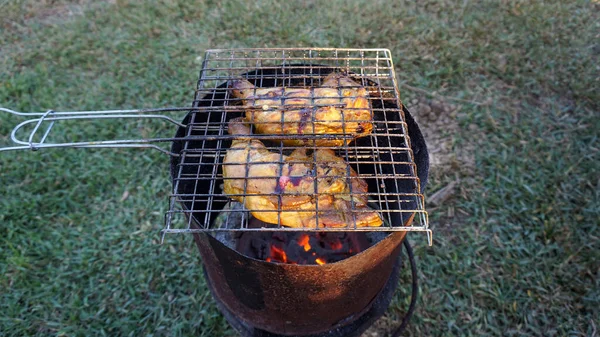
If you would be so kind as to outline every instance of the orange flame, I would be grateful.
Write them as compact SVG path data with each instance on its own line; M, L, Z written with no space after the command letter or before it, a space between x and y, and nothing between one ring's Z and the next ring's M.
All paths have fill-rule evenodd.
M274 259L279 262L286 263L287 263L287 255L284 250L274 245L272 245L271 248L271 254ZM271 261L266 261L269 262Z
M308 252L312 248L309 242L310 238L307 234L305 234L301 236L298 241L298 244L303 247L305 252Z
M322 258L318 258L315 260L317 264L322 265L326 264L326 263Z

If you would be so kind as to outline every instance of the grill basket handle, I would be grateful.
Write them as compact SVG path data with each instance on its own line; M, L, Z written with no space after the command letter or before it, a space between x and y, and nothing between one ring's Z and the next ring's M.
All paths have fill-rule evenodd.
M48 142L47 139L56 123L60 121L75 120L120 119L134 118L155 119L164 120L180 127L184 125L169 116L157 114L161 112L187 112L191 108L169 108L147 109L90 111L76 111L58 112L51 110L44 112L22 112L0 107L0 111L13 115L27 118L27 120L15 125L10 134L10 139L17 146L0 147L0 151L23 150L31 150L35 151L44 148L151 148L172 156L179 156L155 144L161 142L171 142L173 138L131 139L109 140L72 142ZM28 133L24 128L34 126L26 138L20 138L19 134Z

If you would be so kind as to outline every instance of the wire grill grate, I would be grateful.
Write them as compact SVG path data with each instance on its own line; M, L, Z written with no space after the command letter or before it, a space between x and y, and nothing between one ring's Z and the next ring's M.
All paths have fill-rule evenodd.
M186 117L183 139L172 148L179 156L173 158L174 191L166 217L165 233L216 231L262 231L267 230L290 231L426 231L430 235L427 216L408 136L390 53L384 49L243 49L239 50L210 50L206 52L194 100L194 110ZM285 156L298 149L308 150L308 158L312 158L312 168L318 165L315 153L320 149L331 149L350 166L344 175L317 176L313 171L311 178L316 188L301 195L315 199L312 211L318 220L301 227L281 226L281 218L288 210L282 208L281 196L270 190L248 193L247 181L263 179L272 183L279 181L272 175L246 177L243 191L237 195L223 193L223 184L228 178L223 175L224 158L228 152L232 154L231 144L235 137L227 133L228 120L243 115L249 108L242 100L231 95L231 82L243 78L261 87L309 88L311 108L317 98L313 89L321 85L325 77L333 71L345 73L368 92L369 105L373 119L373 132L354 141L352 135L342 132L325 135L317 133L267 135L254 133L249 138L264 143L264 149L278 155L278 159L260 164L272 164L281 167L286 164ZM319 209L318 185L326 179L347 179L350 190L333 196L353 200L352 179L361 179L369 185L368 192L360 194L367 197L369 208L357 209L351 201L351 219L345 227L323 227L318 225L319 215L326 217L328 210ZM250 213L238 202L231 199L237 196L244 201L250 196L279 199L275 208ZM384 219L381 227L357 227L356 217L375 210ZM346 139L343 146L317 146L315 142L328 137ZM259 212L276 214L277 224L272 225L255 220ZM305 140L303 145L284 145L282 140L299 139ZM356 177L350 177L350 170L356 170ZM283 97L281 107L287 108ZM342 125L353 120L341 120Z

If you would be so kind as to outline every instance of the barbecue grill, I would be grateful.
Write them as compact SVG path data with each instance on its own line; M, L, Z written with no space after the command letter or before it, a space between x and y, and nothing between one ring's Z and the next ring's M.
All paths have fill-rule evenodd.
M401 244L408 231L426 232L429 245L432 241L422 190L426 182L428 165L426 148L418 127L401 102L390 52L385 49L342 49L291 48L273 49L208 50L204 57L193 104L187 107L127 110L23 113L1 108L5 112L29 118L14 127L10 137L16 146L0 148L0 151L67 147L86 148L111 147L150 148L169 155L173 185L162 234L192 233L201 253L207 278L222 311L236 319L235 328L250 325L274 335L306 335L339 329L368 312L386 284L398 272L397 263ZM353 179L361 179L367 184L368 212L378 212L383 224L377 227L357 227L356 217L366 210L353 206L347 210L351 220L344 226L318 226L319 214L324 214L316 201L316 226L286 227L281 222L281 215L288 210L282 208L281 195L275 209L263 211L279 214L277 224L258 221L253 210L246 209L223 190L223 184L228 178L223 174L224 158L237 136L228 134L228 122L243 115L250 108L232 94L231 82L242 78L260 88L316 88L331 73L342 73L367 90L373 128L371 133L356 139L342 127L342 131L335 134L303 133L299 135L253 133L244 137L263 143L265 150L279 155L279 160L261 164L285 165L283 158L299 147L308 152L309 165L318 166L316 152L327 148L349 165L344 176L318 176L315 169L305 178L314 183L314 190L305 193L318 200L321 196L316 192L324 179L340 178L347 180L350 187ZM239 244L266 234L285 235L359 235L354 241L368 242L362 249L339 260L318 263L326 266L276 263L240 251ZM52 142L52 130L68 120L131 119L159 119L177 130L172 137L70 142ZM291 322L289 315L280 314L284 307L311 306L313 313ZM343 139L343 146L317 146L319 139ZM283 144L286 139L303 139L303 146L287 146ZM331 296L326 306L319 296L330 294L333 287L339 294ZM324 289L304 281L316 279L332 288ZM359 193L351 189L341 197L351 200ZM312 93L308 104L311 109L318 108L315 103L318 98ZM328 313L332 305L338 309L315 323L315 317ZM304 293L282 297L290 289L301 289ZM279 109L293 109L282 97ZM313 113L305 122L314 124L319 122ZM281 276L303 274L303 280ZM342 124L354 122L343 118L336 121ZM272 197L274 193L266 192L257 196ZM275 179L271 175L251 179ZM352 293L358 286L366 290ZM245 335L258 336L256 330ZM351 176L350 170L356 170L356 176ZM243 199L249 195L244 188Z

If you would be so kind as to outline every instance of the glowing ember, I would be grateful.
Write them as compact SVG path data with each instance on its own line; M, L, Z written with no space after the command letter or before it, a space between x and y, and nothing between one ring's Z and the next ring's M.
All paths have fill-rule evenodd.
M333 242L330 243L331 249L336 250L341 250L343 246L342 242L338 239L337 241Z
M323 265L329 263L338 261L356 254L353 252L360 252L361 248L353 238L345 234L339 234L320 232L322 233L305 233L293 234L298 238L290 241L279 235L273 236L273 240L269 245L269 254L265 261L270 262L297 264L314 264Z
M245 233L238 241L238 251L251 257L268 262L307 265L320 265L337 262L350 257L369 247L369 242L363 233L326 232L296 233L266 233Z

